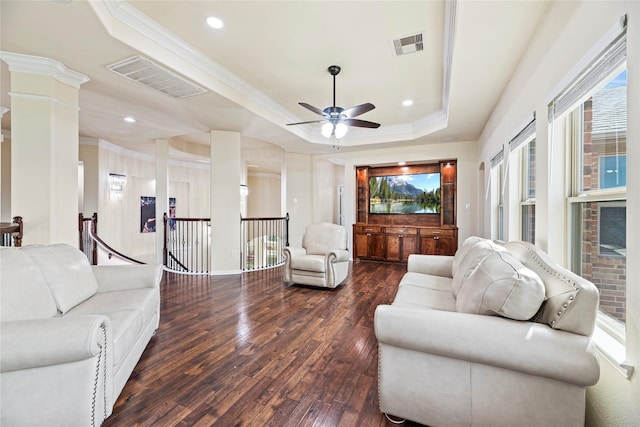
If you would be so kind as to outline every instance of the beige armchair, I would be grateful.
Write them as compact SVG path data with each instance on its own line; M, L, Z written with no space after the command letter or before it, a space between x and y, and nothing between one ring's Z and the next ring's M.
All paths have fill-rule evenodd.
M285 259L284 276L284 282L322 287L335 288L347 278L349 262L349 253L347 249L347 233L345 227L330 223L310 224L306 227L302 242L302 247L287 247L283 249Z

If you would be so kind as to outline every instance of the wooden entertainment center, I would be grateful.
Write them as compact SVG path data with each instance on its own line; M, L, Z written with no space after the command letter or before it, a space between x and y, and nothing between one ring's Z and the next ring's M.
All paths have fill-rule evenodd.
M379 167L361 166L356 168L356 222L353 226L353 242L354 258L402 262L406 262L410 254L455 255L458 244L458 230L456 224L456 160L444 160L439 162L401 166L389 166ZM397 186L401 186L395 178L404 176L419 179L439 177L440 182L439 189L430 192L439 196L439 208L430 208L435 211L428 214L426 208L418 212L403 211L402 202L381 201L376 195L384 191L377 187L387 186L386 193L396 192ZM429 197L425 192L417 196L423 201ZM386 179L394 182L392 190L389 183L379 184ZM416 192L416 188L412 188L410 190ZM371 185L376 187L373 191ZM415 209L415 203L411 209Z

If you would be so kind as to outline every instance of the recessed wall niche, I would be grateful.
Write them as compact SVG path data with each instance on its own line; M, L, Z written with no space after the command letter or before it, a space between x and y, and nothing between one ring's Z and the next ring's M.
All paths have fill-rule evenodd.
M405 261L411 253L454 255L457 247L456 206L456 159L449 159L436 162L399 166L361 166L356 168L356 223L353 230L354 242L354 254L357 258L393 261Z

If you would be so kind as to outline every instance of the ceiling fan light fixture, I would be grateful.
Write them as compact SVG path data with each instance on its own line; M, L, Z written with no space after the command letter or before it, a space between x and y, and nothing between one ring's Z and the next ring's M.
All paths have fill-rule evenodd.
M321 134L326 138L330 138L333 133L334 128L332 123L328 122L327 122L321 126Z
M335 127L335 135L337 139L339 139L345 136L347 132L348 126L343 123L337 123Z

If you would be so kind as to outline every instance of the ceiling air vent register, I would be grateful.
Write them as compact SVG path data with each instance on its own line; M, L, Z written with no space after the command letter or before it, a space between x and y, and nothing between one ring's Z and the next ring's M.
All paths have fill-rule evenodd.
M145 58L136 56L107 66L107 69L126 78L156 90L164 94L174 98L183 98L208 92L206 90L155 63Z
M393 47L397 56L405 55L411 53L422 51L424 48L423 40L423 36L422 32L417 34L403 37L393 40Z

